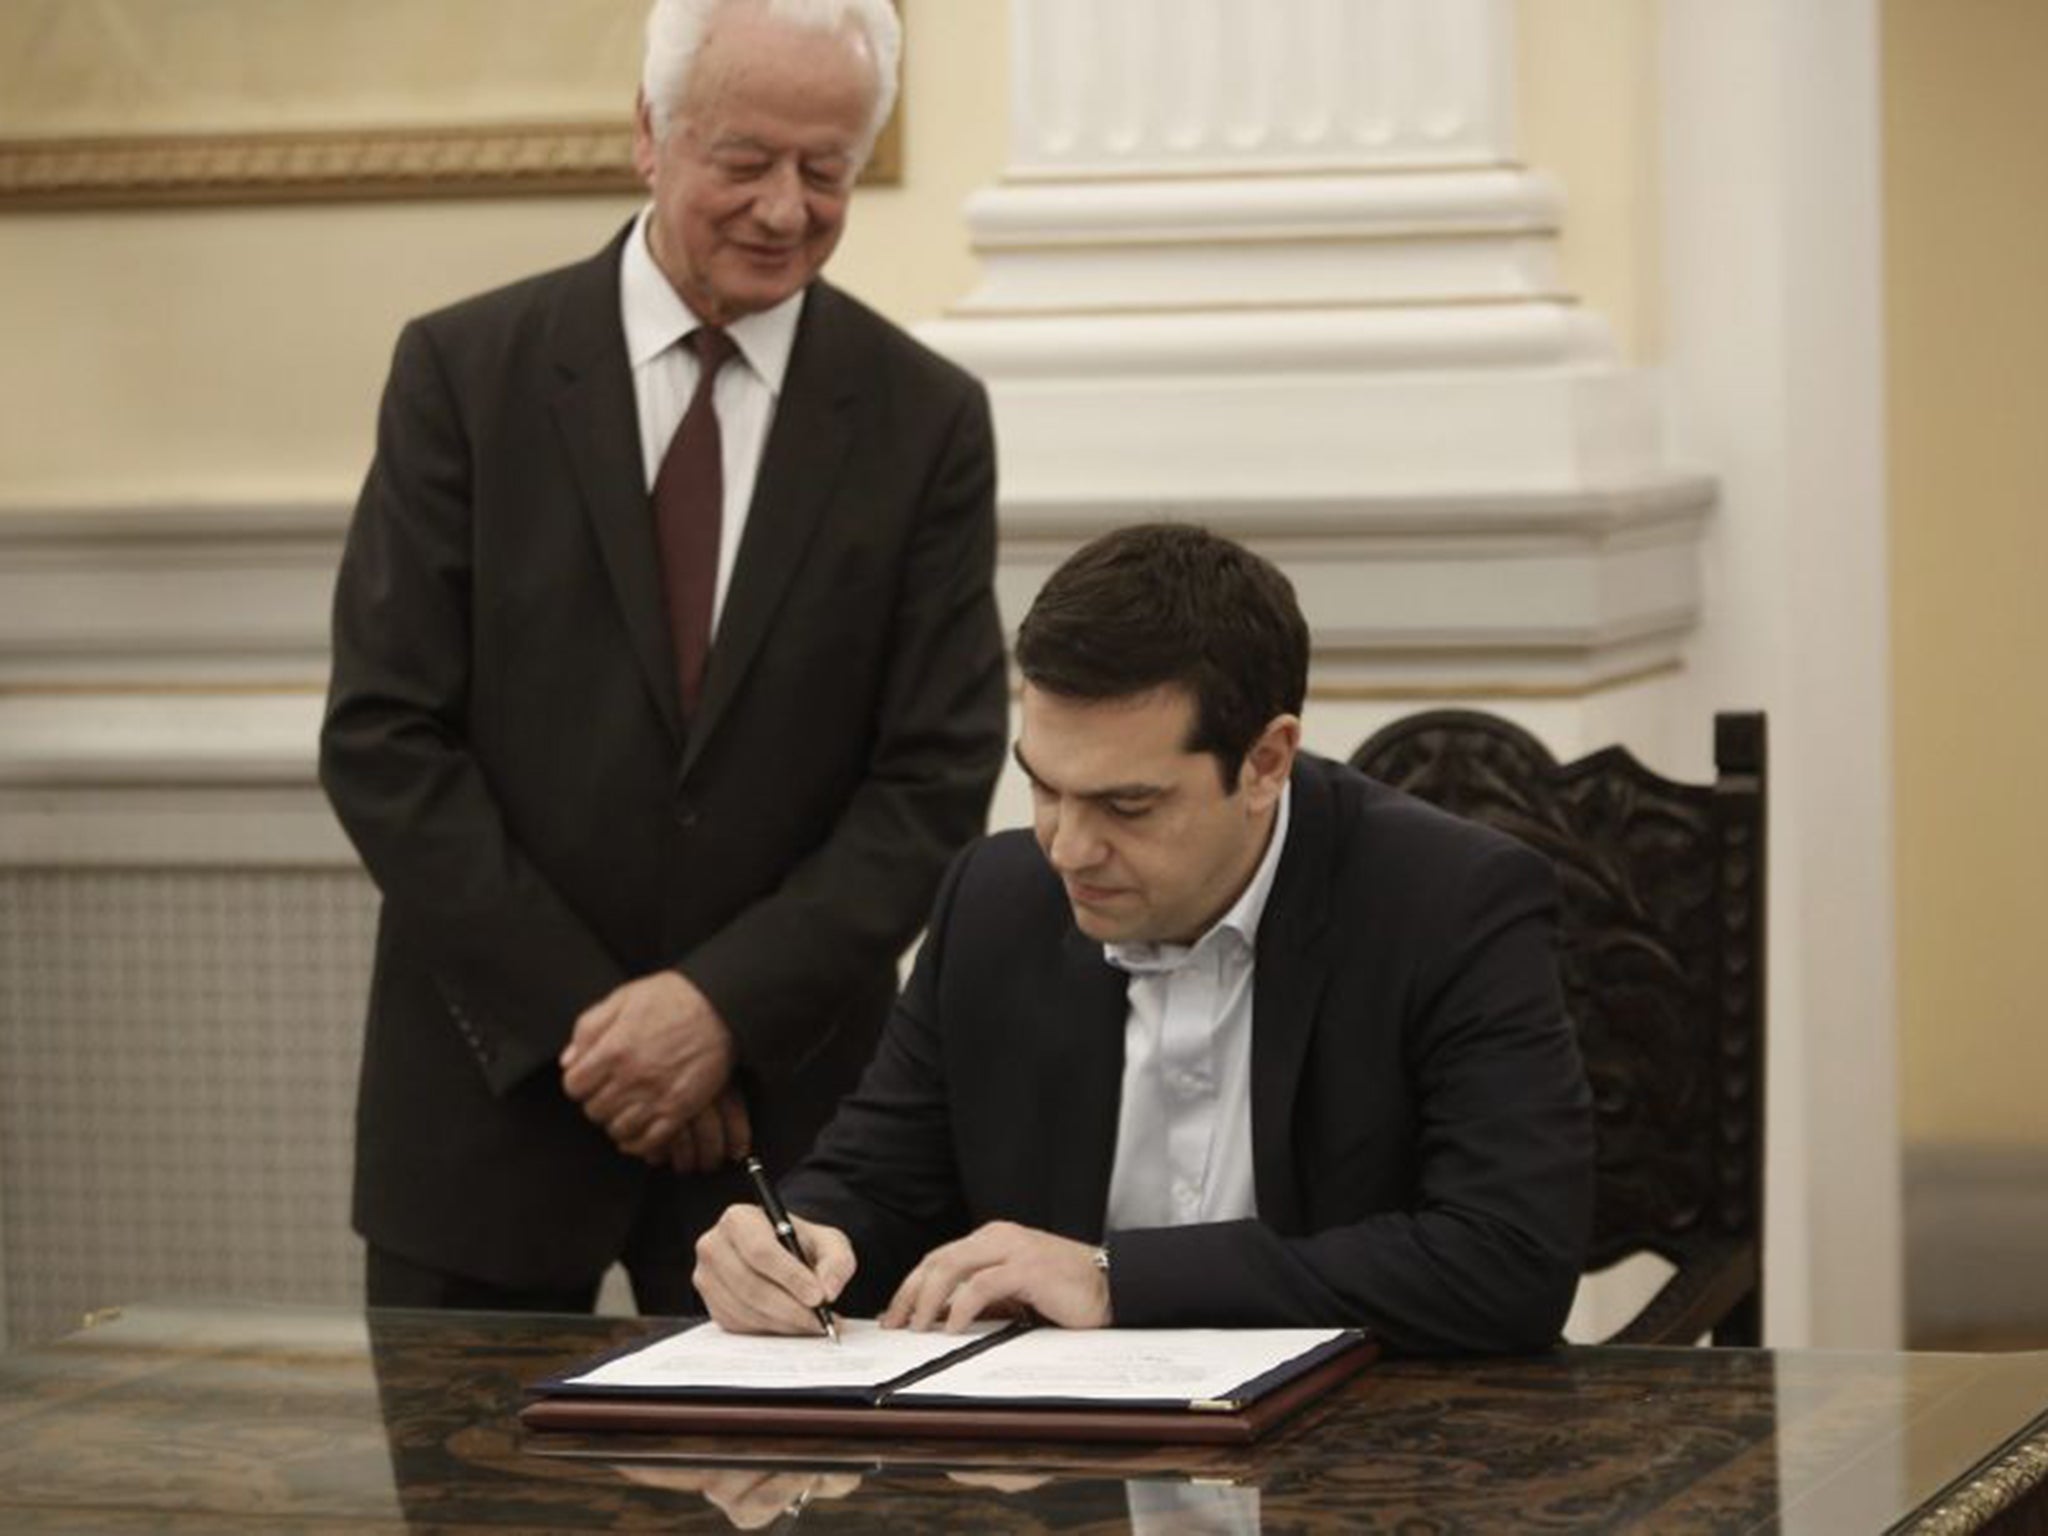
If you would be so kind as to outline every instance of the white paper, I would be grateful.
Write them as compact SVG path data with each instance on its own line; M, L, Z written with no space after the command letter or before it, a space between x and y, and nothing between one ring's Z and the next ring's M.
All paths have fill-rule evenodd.
M824 1336L735 1335L710 1322L667 1337L568 1380L578 1386L627 1387L677 1390L714 1388L759 1390L872 1389L947 1355L1002 1324L991 1322L974 1325L961 1334L883 1330L873 1320L838 1318L841 1341L836 1344Z
M892 1394L892 1402L939 1396L997 1400L1050 1399L1109 1402L1158 1400L1183 1402L1227 1400L1239 1386L1343 1334L1342 1329L1130 1329L1074 1330L1040 1327L936 1372Z

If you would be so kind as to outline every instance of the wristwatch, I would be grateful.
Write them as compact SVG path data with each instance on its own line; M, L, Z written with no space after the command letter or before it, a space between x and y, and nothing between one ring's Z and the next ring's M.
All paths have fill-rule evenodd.
M1109 1271L1110 1265L1109 1255L1106 1246L1098 1246L1093 1250L1092 1261L1095 1268L1106 1275Z

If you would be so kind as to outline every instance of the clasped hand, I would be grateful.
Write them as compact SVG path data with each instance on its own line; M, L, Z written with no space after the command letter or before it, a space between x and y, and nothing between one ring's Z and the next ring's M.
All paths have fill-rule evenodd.
M1011 1222L986 1223L966 1237L931 1250L902 1282L879 1320L884 1327L960 1332L979 1318L1032 1315L1065 1328L1107 1327L1112 1320L1108 1276L1096 1265L1092 1246ZM698 1242L694 1283L713 1319L734 1332L800 1334L818 1331L814 1308L833 1304L858 1267L849 1239L836 1228L792 1218L811 1265L808 1269L780 1246L763 1212L753 1205L733 1205Z
M705 1171L746 1155L751 1148L751 1128L744 1100L731 1080L737 1057L731 1031L702 992L678 971L662 971L623 984L579 1016L560 1060L564 1091L628 1154L684 1171Z

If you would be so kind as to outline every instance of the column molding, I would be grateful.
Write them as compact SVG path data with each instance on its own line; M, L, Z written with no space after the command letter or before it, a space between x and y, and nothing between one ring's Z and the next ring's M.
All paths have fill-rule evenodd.
M1312 624L1316 686L1348 694L1582 695L1679 666L1701 606L1697 550L1713 504L1713 482L1666 461L1660 380L1619 362L1606 323L1564 291L1555 260L1562 203L1552 183L1514 159L1514 3L1501 0L1011 0L1012 163L965 207L981 283L921 335L988 382L1001 452L1002 602L1015 617L1059 558L1097 532L1149 517L1197 521L1257 544L1294 578Z

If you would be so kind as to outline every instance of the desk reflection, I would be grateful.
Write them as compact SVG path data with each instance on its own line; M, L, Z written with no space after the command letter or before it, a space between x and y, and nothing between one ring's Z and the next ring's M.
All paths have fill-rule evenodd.
M1172 1531L1773 1529L1786 1533L1905 1529L1959 1531L2048 1502L2048 1356L1858 1355L1765 1351L1565 1349L1530 1359L1452 1362L1382 1361L1251 1448L527 1434L515 1420L525 1385L651 1328L635 1320L341 1312L289 1308L144 1306L50 1344L0 1355L0 1528L11 1533L445 1531Z
M1138 1479L1113 1482L1058 1478L1050 1474L955 1471L935 1475L957 1492L999 1495L1011 1515L1004 1525L1028 1528L1031 1520L1044 1529L1066 1529L1116 1518L1119 1494L1129 1530L1140 1536L1255 1536L1262 1530L1259 1489L1240 1486ZM697 1493L737 1530L789 1530L814 1506L853 1499L866 1481L861 1473L776 1471L755 1467L701 1468L627 1464L616 1469L630 1482L677 1492ZM875 1491L893 1504L904 1492L901 1479Z
M861 1487L863 1477L859 1473L783 1471L735 1467L709 1469L651 1466L625 1466L617 1469L628 1481L673 1492L696 1493L721 1513L735 1530L791 1529L814 1499L820 1503L846 1500Z

